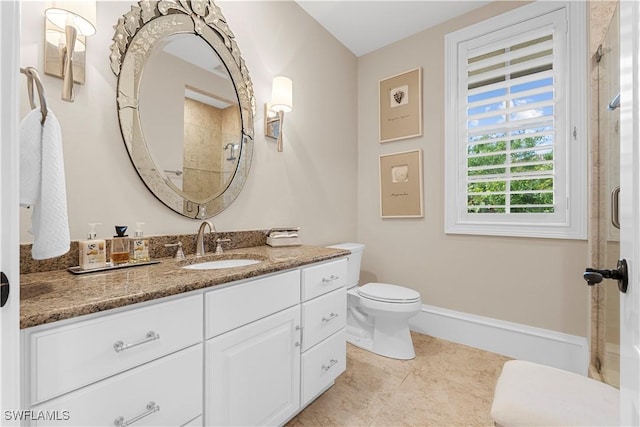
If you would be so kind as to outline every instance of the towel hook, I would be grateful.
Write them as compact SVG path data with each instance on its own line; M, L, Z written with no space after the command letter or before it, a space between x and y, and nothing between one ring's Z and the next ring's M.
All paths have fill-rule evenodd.
M41 124L44 125L48 112L45 94L43 85L38 72L34 67L28 67L24 68L20 68L20 72L27 77L27 86L30 104L32 109L35 109L36 107L33 90L33 85L35 81L35 83L40 103L40 110L42 117Z

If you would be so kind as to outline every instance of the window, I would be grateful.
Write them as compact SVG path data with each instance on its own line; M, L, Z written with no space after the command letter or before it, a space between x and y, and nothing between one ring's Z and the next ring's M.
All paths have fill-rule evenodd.
M445 157L445 225L447 233L566 238L586 238L586 169L588 136L586 130L586 14L582 2L555 3L537 2L446 36Z

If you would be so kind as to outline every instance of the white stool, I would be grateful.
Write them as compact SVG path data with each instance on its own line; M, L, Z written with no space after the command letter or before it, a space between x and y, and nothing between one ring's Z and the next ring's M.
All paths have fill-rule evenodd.
M496 425L504 427L521 426L619 426L619 391L613 387L593 379L570 372L521 360L513 360L505 363L497 383L491 411L491 415Z

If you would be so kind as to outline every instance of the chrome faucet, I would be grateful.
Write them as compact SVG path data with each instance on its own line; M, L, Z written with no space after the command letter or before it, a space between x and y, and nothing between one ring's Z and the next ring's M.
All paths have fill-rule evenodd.
M204 243L204 239L205 229L208 224L211 233L216 231L212 223L208 221L203 221L199 227L196 239L196 257L200 257L204 256L206 252Z

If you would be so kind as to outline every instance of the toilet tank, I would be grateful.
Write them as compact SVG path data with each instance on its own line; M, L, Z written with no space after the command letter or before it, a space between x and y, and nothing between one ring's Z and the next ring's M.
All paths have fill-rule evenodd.
M351 254L347 257L348 261L348 268L347 287L357 286L359 280L362 255L365 245L358 243L344 243L333 245L326 247L347 250L351 251Z

